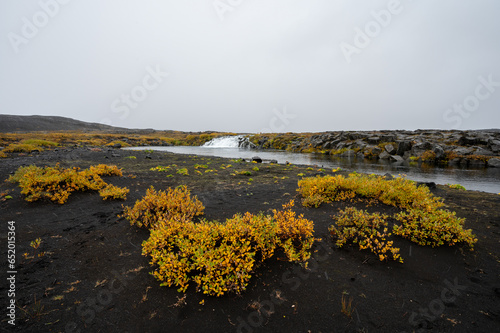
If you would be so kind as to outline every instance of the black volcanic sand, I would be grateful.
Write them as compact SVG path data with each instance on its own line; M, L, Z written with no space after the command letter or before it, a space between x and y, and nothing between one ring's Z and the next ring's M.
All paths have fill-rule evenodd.
M245 163L219 158L207 158L158 152L110 150L94 151L83 148L48 151L32 156L18 156L0 161L0 178L5 179L20 166L30 164L84 168L97 163L115 164L124 169L124 177L107 177L107 181L118 186L127 186L131 190L126 201L103 201L96 192L74 193L63 206L49 202L25 202L16 185L2 181L0 192L8 190L13 198L0 202L2 226L2 257L7 258L7 221L15 221L17 252L17 315L15 329L6 322L7 284L1 284L2 329L26 332L363 332L495 332L500 326L499 234L500 214L500 195L469 191L459 191L440 186L431 191L443 198L448 207L467 219L466 228L472 228L479 240L473 252L459 247L422 247L398 238L395 243L400 249L406 263L380 262L372 253L354 248L335 249L327 230L337 209L352 205L364 209L366 204L338 202L316 208L302 208L296 189L299 172L312 176L319 171L296 166ZM186 183L205 205L205 218L222 221L238 212L267 212L295 198L297 212L314 221L316 237L323 239L314 246L315 252L307 270L286 261L279 255L256 269L246 291L240 295L232 294L217 298L197 293L193 284L184 296L173 287L162 287L149 273L148 257L141 256L141 243L148 238L148 231L136 228L118 216L122 211L122 204L131 205L143 196L150 185L163 189ZM166 177L166 173L150 171L151 166L175 164L189 169L189 176ZM42 258L24 259L22 253L33 251L28 244L37 237L42 239L40 250L46 252ZM351 318L341 312L341 298L352 299L353 312ZM208 164L219 173L195 174L194 164ZM372 204L367 210L393 214L397 208ZM230 176L234 169L252 171L252 176ZM220 164L233 164L232 168L221 170ZM5 263L1 278L5 281L7 268ZM136 159L124 158L133 155Z

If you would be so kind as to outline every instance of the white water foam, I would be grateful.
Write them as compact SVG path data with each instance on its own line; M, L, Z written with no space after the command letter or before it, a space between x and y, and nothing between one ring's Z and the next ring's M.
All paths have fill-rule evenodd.
M225 137L221 137L215 138L207 142L202 146L204 147L219 148L239 148L241 143L247 139L242 136L223 136Z

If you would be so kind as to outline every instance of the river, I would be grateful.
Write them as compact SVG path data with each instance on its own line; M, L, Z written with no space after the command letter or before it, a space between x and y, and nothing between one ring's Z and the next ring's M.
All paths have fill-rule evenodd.
M239 158L250 159L254 156L258 156L265 161L276 160L281 164L288 162L299 165L314 165L325 168L335 168L340 167L345 170L350 170L365 173L385 174L390 173L394 175L405 174L409 179L440 184L460 184L468 190L474 190L500 194L500 168L471 168L449 167L431 167L423 165L415 165L411 166L406 162L402 164L393 163L386 161L351 158L345 158L319 154L299 153L294 153L286 151L245 149L234 147L204 146L143 146L126 148L124 149L166 151L181 154L224 157L237 159Z

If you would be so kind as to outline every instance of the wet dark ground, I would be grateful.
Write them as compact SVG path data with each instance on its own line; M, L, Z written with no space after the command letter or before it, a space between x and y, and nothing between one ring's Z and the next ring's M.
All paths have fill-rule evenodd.
M406 262L381 262L371 253L354 248L336 249L326 230L337 210L352 205L374 212L395 213L397 209L389 206L339 202L315 208L302 208L296 191L298 174L313 175L321 171L298 166L260 164L157 152L111 150L93 151L83 148L44 152L33 156L20 156L0 160L0 179L5 179L21 165L54 165L59 162L63 167L87 167L98 163L115 164L124 169L124 177L108 177L105 181L131 189L126 201L103 201L96 192L74 193L63 206L46 201L30 203L25 201L16 185L2 181L0 192L8 191L13 198L0 202L2 257L7 259L7 221L15 221L17 258L16 269L16 327L9 326L7 316L2 314L1 330L27 332L419 332L495 332L500 325L499 243L500 239L500 195L480 192L452 190L441 185L431 191L444 199L449 209L466 218L466 228L471 228L478 237L474 252L458 247L426 248L398 238L394 240ZM316 242L308 270L277 257L256 269L246 291L240 295L232 294L217 298L196 293L193 285L184 295L174 288L162 287L149 273L148 258L141 255L141 244L148 236L148 232L134 227L118 216L122 211L122 204L131 205L143 196L150 185L162 189L187 184L206 207L204 218L222 221L238 212L266 212L295 198L297 212L314 221L316 237L323 239ZM189 170L189 176L150 171L151 167L173 164ZM37 238L43 239L40 248L46 254L41 258L24 259L22 253L34 253L29 243ZM350 317L341 312L341 298L352 299L353 310ZM0 292L1 307L6 310L8 285L3 282ZM194 164L207 164L201 175L195 172ZM235 170L252 172L251 176L231 175ZM4 282L8 268L5 263L2 272ZM225 170L220 165L233 165Z

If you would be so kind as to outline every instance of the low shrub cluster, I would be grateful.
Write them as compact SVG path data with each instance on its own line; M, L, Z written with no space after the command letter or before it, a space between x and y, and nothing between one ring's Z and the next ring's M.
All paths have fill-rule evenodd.
M110 199L119 199L124 200L126 199L126 195L129 193L129 189L125 188L121 188L113 185L112 184L108 184L103 188L99 190L99 193L101 197L105 200Z
M56 142L46 140L38 139L25 139L20 142L16 143L10 143L3 151L5 156L5 152L10 153L29 153L35 151L41 152L45 149L42 148L53 147L60 145Z
M465 244L472 250L477 240L470 229L463 229L465 219L457 218L454 212L442 209L443 203L440 198L434 196L426 186L416 186L415 182L400 177L389 180L377 175L361 175L354 173L345 178L341 175L309 178L300 179L298 190L303 197L303 205L317 207L321 204L335 201L361 199L376 200L385 204L401 208L401 212L393 216L399 224L393 226L393 233L421 245L441 246L446 245ZM341 212L341 219L350 218L354 224L350 227L356 228L356 215L354 211ZM363 216L368 220L376 217ZM358 224L358 228L364 228L364 226ZM352 233L351 228L347 231Z
M151 274L160 281L162 286L177 286L179 292L185 292L191 282L195 283L198 291L214 296L221 296L228 292L241 293L246 287L256 266L273 255L278 250L282 250L290 261L304 262L311 256L310 250L314 241L313 232L313 223L302 216L298 216L292 211L293 201L283 206L283 210L273 210L273 215L256 214L237 214L223 223L204 220L195 223L192 218L203 213L203 206L196 197L192 197L186 187L156 192L152 186L145 197L136 203L133 208L125 207L123 216L137 226L149 228L151 232L150 236L142 245L142 253L151 257L150 264L156 268Z
M173 164L172 165L164 166L159 165L155 167L149 169L152 171L165 172L170 171L170 168L173 167L177 167L177 165Z
M40 147L32 144L24 143L12 143L3 150L4 152L11 153L15 152L16 153L29 153L33 151L40 151L44 150Z
M334 201L341 201L350 200L355 198L368 199L375 199L385 204L406 209L416 208L420 207L426 209L443 207L443 204L439 198L432 195L426 186L416 186L415 182L399 177L390 180L386 180L382 177L377 175L363 175L355 173L351 173L347 178L341 175L305 178L299 181L298 186L298 191L304 197L303 205L307 207L317 207L323 203L328 203Z
M116 140L112 141L105 145L110 146L120 145L118 146L122 147L128 147L132 146L128 143L120 140Z
M185 175L189 175L189 172L187 168L180 168L176 170L177 175L178 174Z
M463 186L459 184L446 184L449 188L454 189L461 190L465 190L467 189Z
M13 175L9 177L8 181L19 184L20 188L22 189L21 193L25 195L25 200L31 202L46 198L61 204L65 203L72 192L92 190L99 191L100 195L105 199L115 198L124 199L129 190L125 188L120 188L106 183L100 176L122 176L122 170L113 165L107 165L101 164L80 171L80 168L63 168L58 165L54 167L39 167L32 165L18 168Z
M156 191L152 185L146 192L146 194L141 200L137 200L133 207L124 207L123 216L133 225L150 229L158 228L158 224L173 219L183 221L190 221L196 216L202 215L204 210L203 204L195 197L191 197L190 191L186 186L182 186L175 189L168 188L166 192L161 190Z
M421 209L413 209L401 212L395 215L396 220L402 224L398 226L396 224L393 229L394 234L410 240L420 245L429 245L433 247L437 246L446 245L450 246L461 243L468 245L472 251L474 245L477 241L477 239L470 229L463 229L465 219L456 217L455 212L451 212L447 210L433 210L429 211Z
M40 147L55 147L60 145L56 142L40 139L25 139L27 140L23 140L22 143L27 144L28 144Z
M387 215L381 215L377 213L370 214L365 211L357 209L353 207L349 207L344 210L341 210L339 216L333 217L336 221L336 226L333 225L329 227L330 234L337 239L336 244L339 247L352 243L359 245L360 250L367 249L377 255L380 261L391 258L402 263L404 262L399 253L399 248L393 247L393 242L386 239L392 235L388 230Z

